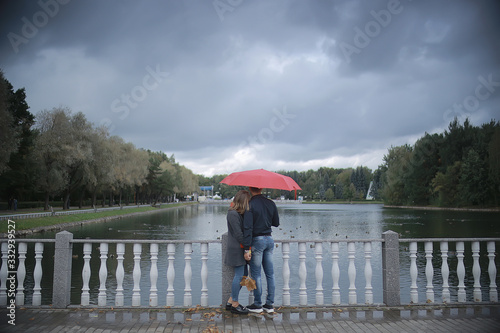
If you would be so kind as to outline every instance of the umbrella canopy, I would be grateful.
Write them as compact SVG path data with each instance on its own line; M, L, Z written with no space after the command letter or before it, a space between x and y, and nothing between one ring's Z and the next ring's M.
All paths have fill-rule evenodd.
M259 188L280 189L289 191L296 190L301 190L297 183L290 177L262 169L255 169L257 170L252 170L232 173L220 182L229 185L247 186Z

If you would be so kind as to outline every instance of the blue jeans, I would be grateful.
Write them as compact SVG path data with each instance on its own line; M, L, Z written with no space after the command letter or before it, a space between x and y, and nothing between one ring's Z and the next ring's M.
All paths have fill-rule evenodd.
M231 293L231 297L233 301L238 301L238 298L241 287L240 283L244 275L248 275L248 271L246 263L245 265L237 266L234 267L234 277L232 282Z
M272 258L274 246L274 241L272 236L258 236L253 238L252 243L252 254L250 264L251 276L256 282L256 288L254 291L254 304L258 306L262 306L262 291L261 268L263 268L266 276L267 286L267 293L266 304L273 305L275 296L275 281L273 263Z

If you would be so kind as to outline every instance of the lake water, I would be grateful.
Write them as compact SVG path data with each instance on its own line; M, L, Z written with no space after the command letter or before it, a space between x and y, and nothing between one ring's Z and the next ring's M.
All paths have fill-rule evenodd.
M281 224L273 233L275 240L335 240L380 238L383 231L392 230L400 234L400 238L457 237L500 237L500 212L471 212L395 209L387 208L374 204L290 204L278 206ZM132 217L67 229L77 238L110 239L217 240L227 231L226 218L228 204L202 204L188 206L159 213ZM209 297L211 305L220 305L221 286L220 281L221 263L220 257L221 253L220 244L210 244L209 257ZM374 298L376 303L382 303L382 287L380 261L380 244L374 243L372 256ZM183 278L184 262L183 246L176 247L175 282L176 304L182 305L184 284ZM81 290L82 244L74 244L74 253L80 254L73 262L73 285L77 286L72 291L72 304L79 304ZM410 282L409 269L409 255L405 249L408 245L401 243L401 291L403 303L408 303ZM47 245L44 257L43 302L50 302L52 283L52 263L53 249ZM159 305L165 305L167 259L166 246L161 244L158 264L159 276L158 283ZM316 290L314 248L307 246L307 273L308 303L314 304ZM192 291L194 304L199 304L201 284L199 274L201 267L199 245L194 244L192 265L193 271ZM298 304L298 257L297 244L292 243L291 248L290 268L292 277L290 282L292 304ZM340 287L342 304L348 302L347 254L346 243L341 243L339 264L341 269ZM126 246L124 287L126 291L125 304L131 304L133 259L132 244ZM324 261L323 265L324 277L323 283L325 303L331 303L331 255L329 247L324 244L323 249ZM148 303L149 283L149 247L144 243L141 263L142 277L141 283L143 306ZM92 252L91 303L97 304L99 255L96 243ZM358 303L364 303L364 274L363 270L364 258L362 247L358 246L356 252L356 263L360 265L357 272ZM281 276L282 264L281 247L279 243L274 253L276 277L276 304L281 304L282 282ZM114 305L116 259L109 258L108 263L108 305ZM452 298L456 296L455 286L459 283L453 275L457 259L450 255L450 282ZM481 256L483 290L486 296L489 280L487 274L487 257ZM425 273L421 270L419 274L419 300L425 300ZM440 302L440 273L435 269L435 279L436 302ZM56 233L49 232L32 236L36 238L53 238ZM418 264L426 264L422 247L419 251ZM433 260L440 265L438 243L433 246L437 253ZM473 259L469 258L466 262L469 277ZM110 244L109 254L115 254L115 244ZM28 290L33 277L27 276L26 283ZM470 244L466 244L466 255L470 256ZM470 277L466 282L466 286L472 286L473 281ZM450 243L450 253L454 252L454 243ZM242 290L242 301L248 292ZM27 259L27 265L32 264L32 259ZM472 299L471 290L467 298Z

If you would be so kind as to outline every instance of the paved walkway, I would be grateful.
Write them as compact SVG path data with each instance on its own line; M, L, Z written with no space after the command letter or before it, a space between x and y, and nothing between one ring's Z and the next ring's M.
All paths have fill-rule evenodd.
M358 307L326 308L282 308L272 315L264 314L234 315L227 311L218 308L166 309L114 309L110 308L82 309L73 308L62 310L56 310L48 308L24 308L15 310L15 327L7 322L9 312L4 308L0 309L0 332L83 332L87 333L136 332L226 332L386 332L455 332L482 332L500 332L500 305L484 306L466 305L459 307L437 307L427 306L391 308L381 307L362 308Z

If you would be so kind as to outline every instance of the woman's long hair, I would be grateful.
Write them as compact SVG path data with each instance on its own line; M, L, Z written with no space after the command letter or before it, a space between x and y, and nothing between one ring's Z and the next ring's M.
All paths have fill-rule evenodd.
M251 195L248 191L244 190L239 190L234 197L233 202L233 203L230 208L231 210L235 210L240 214L244 214L245 211L249 210L249 201L251 197Z

